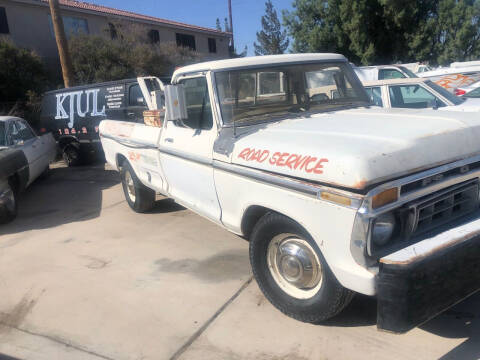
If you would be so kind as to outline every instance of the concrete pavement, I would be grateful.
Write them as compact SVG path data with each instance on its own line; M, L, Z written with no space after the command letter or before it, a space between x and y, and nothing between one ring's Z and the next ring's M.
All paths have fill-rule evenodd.
M375 300L358 295L342 316L324 325L303 324L281 314L266 301L251 277L248 259L248 243L167 199L160 199L151 214L136 214L127 207L116 172L96 166L71 169L60 167L53 169L50 177L33 185L24 195L20 203L19 216L13 223L0 227L0 353L20 359L231 359L292 360L309 359L480 359L480 294L471 298L419 328L400 336L378 332L375 327Z

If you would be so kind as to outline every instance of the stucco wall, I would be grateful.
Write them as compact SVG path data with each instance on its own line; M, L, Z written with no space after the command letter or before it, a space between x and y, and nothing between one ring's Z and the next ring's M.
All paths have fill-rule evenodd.
M0 7L4 7L6 11L10 34L5 36L12 40L16 45L34 50L49 63L58 62L58 53L54 37L50 26L49 15L49 8L43 4L39 3L33 4L27 1L23 2L19 2L10 0L0 0ZM135 21L140 26L144 27L146 32L151 29L159 30L160 42L176 42L176 33L195 35L196 49L199 53L208 59L228 58L228 38L215 34L211 34L198 31L187 30L145 22ZM117 18L103 15L97 15L81 10L67 10L62 8L62 16L68 16L86 19L88 24L89 34L106 34L105 29L108 29L108 23ZM216 39L217 53L209 53L208 42L208 37ZM120 21L127 21L123 19Z

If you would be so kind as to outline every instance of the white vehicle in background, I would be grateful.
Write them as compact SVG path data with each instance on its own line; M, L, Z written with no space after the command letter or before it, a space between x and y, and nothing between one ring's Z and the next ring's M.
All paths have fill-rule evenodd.
M388 108L399 108L422 109L428 108L442 110L453 111L480 112L480 99L467 99L456 96L437 84L430 80L415 78L417 79L410 78L406 79L398 79L378 81L362 82L370 98L373 105Z
M433 69L428 65L417 62L416 63L412 63L398 64L408 69L416 74L421 73L428 71L432 71Z
M380 65L378 66L373 66L353 67L356 74L362 82L366 81L383 80L387 79L408 78L415 78L418 76L406 67L402 65Z
M100 123L100 137L107 161L120 172L126 201L134 211L143 212L153 207L156 194L163 194L228 230L249 240L249 254L254 276L266 297L281 311L298 320L316 323L333 317L348 305L355 292L377 297L377 327L390 331L404 332L430 319L480 288L480 200L480 122L477 114L429 111L415 111L369 108L369 98L345 57L335 54L292 54L286 55L251 57L207 62L179 68L173 75L172 84L165 87L165 117L161 126L105 120ZM209 234L198 233L198 241Z
M0 116L0 221L1 223L11 220L16 216L17 204L17 195L41 175L49 171L49 164L55 159L56 151L56 144L52 134L46 134L38 136L25 120L17 117L5 116Z
M454 90L454 94L463 98L480 98L480 81L478 81L471 84L471 85L459 87Z
M417 74L420 78L428 78L449 91L453 93L456 88L468 86L480 80L480 64L477 62L466 62L462 63L453 63L448 67L440 67L434 70L422 72Z

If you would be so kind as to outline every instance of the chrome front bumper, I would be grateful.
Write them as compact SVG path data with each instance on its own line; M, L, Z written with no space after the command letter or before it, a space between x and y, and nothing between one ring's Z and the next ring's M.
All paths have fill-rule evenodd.
M403 333L425 322L474 293L480 289L480 216L477 214L460 224L380 259L379 272L377 276L377 296L378 300L377 315L377 325L379 329L399 333Z

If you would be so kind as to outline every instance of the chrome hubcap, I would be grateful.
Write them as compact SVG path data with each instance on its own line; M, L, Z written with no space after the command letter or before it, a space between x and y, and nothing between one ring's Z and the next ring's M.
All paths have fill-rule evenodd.
M267 252L269 269L275 281L285 292L291 296L302 299L306 299L315 295L321 287L322 279L322 270L320 262L316 253L308 242L293 234L283 234L273 238L269 245Z
M135 202L136 196L134 182L132 177L129 171L126 171L125 174L125 182L127 190L128 195L131 201L134 202Z

